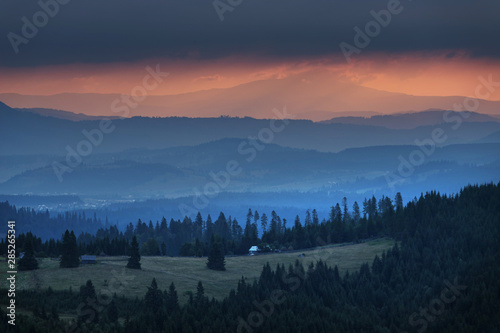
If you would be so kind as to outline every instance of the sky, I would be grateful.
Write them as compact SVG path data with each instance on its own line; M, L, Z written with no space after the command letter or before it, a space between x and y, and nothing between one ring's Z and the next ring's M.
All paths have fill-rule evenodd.
M170 74L167 82L151 94L171 95L215 88L226 88L258 80L283 78L310 71L328 71L337 78L380 90L423 96L474 96L479 76L492 75L493 80L500 81L500 44L497 37L500 32L500 2L493 0L466 1L462 0L427 1L423 0L386 1L350 0L142 0L91 0L81 1L55 0L25 1L5 0L0 5L0 80L0 93L51 95L65 92L88 93L127 93L143 79L146 66L159 66ZM500 100L500 88L489 95L489 100Z

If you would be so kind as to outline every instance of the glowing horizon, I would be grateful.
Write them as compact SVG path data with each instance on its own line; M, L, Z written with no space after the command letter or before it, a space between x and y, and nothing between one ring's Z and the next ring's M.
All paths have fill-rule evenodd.
M145 66L159 64L162 71L168 71L170 75L166 82L149 94L153 96L175 95L221 88L229 88L258 80L286 78L298 74L321 72L331 73L332 78L383 91L418 96L456 96L475 97L475 89L479 75L485 77L491 74L500 72L500 61L472 59L466 57L446 58L443 54L427 56L416 54L408 54L390 57L378 56L366 57L348 64L338 59L334 60L325 58L298 61L256 60L231 57L210 61L158 59L129 63L53 65L31 68L0 68L0 93L15 93L23 95L52 95L68 93L130 94L130 90L143 79ZM496 89L487 100L500 101L500 89Z

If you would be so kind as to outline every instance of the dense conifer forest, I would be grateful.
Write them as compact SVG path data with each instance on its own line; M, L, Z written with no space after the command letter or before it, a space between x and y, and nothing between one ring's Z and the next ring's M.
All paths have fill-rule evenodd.
M1 331L36 332L179 332L388 332L496 332L500 324L500 183L477 186L468 186L455 195L443 195L430 191L404 205L401 197L364 200L361 209L356 202L349 210L346 199L332 207L329 219L320 223L314 211L307 211L303 222L298 216L290 225L273 211L270 217L249 210L244 228L222 212L214 223L210 217L167 222L165 218L158 224L139 222L135 225L129 224L123 233L115 226L99 229L96 234L82 233L77 237L79 253L118 255L130 254L130 241L136 236L142 255L207 255L211 252L210 239L218 238L225 254L245 254L250 246L258 244L263 251L307 248L331 243L354 242L370 237L383 235L393 237L397 242L393 248L356 271L341 275L337 267L328 267L321 258L314 264L304 268L299 262L288 267L264 265L258 281L250 283L243 277L224 300L207 299L201 281L186 304L180 304L175 285L161 286L153 279L150 286L144 286L144 299L131 299L108 295L100 309L92 308L89 301L98 298L91 279L78 290L58 291L51 290L17 291L16 301L34 313L32 317L19 314L15 327L8 325L4 307L0 311ZM31 247L36 257L64 255L63 239L43 241L35 235L23 234L18 237L18 248ZM78 313L78 321L69 323L60 318L61 313ZM2 290L0 303L5 303L7 293ZM12 214L20 214L16 209L5 204ZM259 239L257 222L264 231ZM50 217L42 213L41 218L50 221Z
M186 216L182 221L162 217L160 221L146 223L140 219L134 224L130 222L121 232L117 225L102 228L102 221L95 217L87 218L84 213L67 212L52 218L48 212L37 212L32 209L15 207L6 202L0 203L0 214L7 219L16 220L19 226L18 248L23 249L26 232L31 232L39 237L33 240L35 249L39 256L57 257L61 255L62 241L68 228L63 229L65 219L71 231L81 230L77 237L80 254L129 255L132 237L136 236L142 255L199 256L209 256L211 237L216 236L220 241L225 255L238 255L247 254L250 246L257 245L263 252L310 248L331 243L355 242L379 235L394 235L401 232L402 224L397 222L402 212L403 200L399 192L393 200L384 196L378 200L374 197L363 202L362 207L355 201L350 209L346 198L332 207L328 219L320 222L316 209L306 211L302 221L297 215L292 223L281 217L273 210L269 216L249 208L243 228L238 221L221 212L214 222L209 214L205 219L198 213L194 220ZM60 230L62 239L40 237L38 232L49 229ZM4 240L0 240L0 256L6 249Z

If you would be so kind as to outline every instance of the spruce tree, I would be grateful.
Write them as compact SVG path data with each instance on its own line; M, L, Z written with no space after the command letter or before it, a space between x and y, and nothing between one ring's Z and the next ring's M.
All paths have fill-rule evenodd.
M24 252L24 257L19 260L18 264L18 268L20 271L29 270L33 270L38 268L38 263L34 255L33 242L32 234L31 233L27 233L25 241Z
M136 236L133 236L133 237L131 245L131 250L130 257L127 264L127 268L134 269L141 269L140 258L138 242L137 241Z
M174 284L173 281L169 287L169 291L168 291L166 304L168 313L171 313L179 309L178 296L178 295Z
M97 295L95 289L91 280L87 280L87 281L85 286L81 286L80 289L80 296L81 302L88 303L90 299L91 300L96 299Z
M196 301L197 303L201 304L204 299L204 288L201 281L199 281L197 286Z
M89 279L84 286L80 286L80 292L79 296L81 301L84 305L82 309L78 315L79 320L87 322L87 323L99 321L99 311L90 305L93 304L97 301L97 295L95 289L91 280Z
M157 311L163 306L163 298L161 290L158 289L158 286L155 278L153 278L150 288L149 286L144 299L146 306L148 309L156 312Z
M61 255L60 268L71 268L78 267L80 262L78 251L78 247L75 235L73 231L70 232L66 229L63 239L61 251Z
M210 242L210 249L207 264L208 269L224 271L225 269L225 261L224 254L222 250L222 247L219 241L213 236L212 235Z

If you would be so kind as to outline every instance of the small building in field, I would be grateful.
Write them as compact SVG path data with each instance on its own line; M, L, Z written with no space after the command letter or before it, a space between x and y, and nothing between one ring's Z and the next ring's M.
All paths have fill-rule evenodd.
M97 263L96 256L94 255L82 255L80 259L81 259L81 264L95 264Z
M254 255L258 253L259 251L258 246L252 246L249 250L249 255Z

